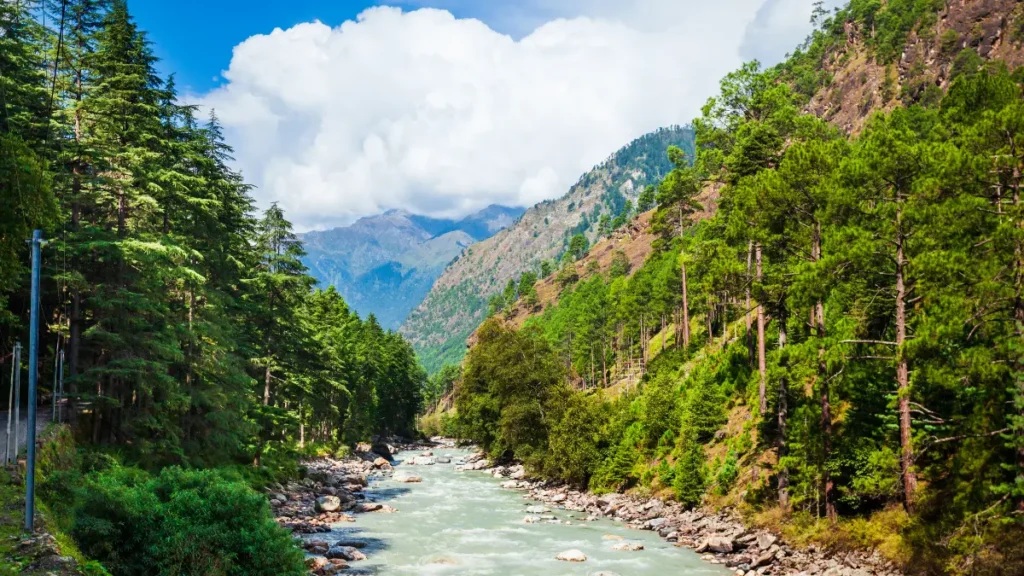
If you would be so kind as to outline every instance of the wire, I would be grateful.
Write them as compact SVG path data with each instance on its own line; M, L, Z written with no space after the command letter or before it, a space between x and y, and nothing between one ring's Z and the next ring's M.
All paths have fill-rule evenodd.
M61 0L61 16L59 29L58 40L54 56L54 62L48 108L46 136L44 140L44 147L49 141L50 131L50 125L52 121L53 107L58 68L59 64L59 58L63 45L63 38L67 0Z

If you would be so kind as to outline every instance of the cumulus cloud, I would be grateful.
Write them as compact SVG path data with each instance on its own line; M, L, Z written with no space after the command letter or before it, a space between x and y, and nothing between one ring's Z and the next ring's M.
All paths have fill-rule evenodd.
M810 0L721 0L717 2L641 0L632 4L609 0L556 0L545 4L553 18L518 37L501 33L476 18L457 18L443 9L375 7L334 28L316 21L249 38L236 47L223 85L198 100L218 112L246 179L257 185L255 195L261 206L277 200L300 230L346 224L355 218L398 207L433 216L459 216L493 203L528 205L561 195L584 172L631 139L660 126L688 123L715 89L719 78L766 45L796 44L808 30L793 24L796 12L807 22ZM524 14L535 0L523 0L515 14Z

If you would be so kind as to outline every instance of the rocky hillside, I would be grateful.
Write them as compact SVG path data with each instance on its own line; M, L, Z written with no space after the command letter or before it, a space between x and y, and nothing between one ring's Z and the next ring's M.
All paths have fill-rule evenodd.
M423 298L445 266L465 248L475 242L487 238L516 221L523 209L492 205L461 220L435 219L398 210L391 210L381 215L363 218L349 226L323 231L309 232L301 236L307 252L304 262L322 286L333 285L360 315L374 314L385 329L397 329L408 314Z
M540 203L528 209L516 223L485 241L470 246L444 270L422 303L412 313L402 327L403 334L410 338L428 370L435 371L445 363L458 362L464 354L466 339L485 317L487 297L498 292L510 279L519 277L524 271L539 270L542 261L558 259L565 250L572 235L583 232L593 244L599 237L599 223L602 215L618 216L628 201L634 202L645 186L656 182L672 168L665 153L669 145L677 145L692 154L694 134L690 128L674 127L658 130L633 141L586 174L561 198Z
M1024 65L1024 4L1016 0L987 0L920 2L894 2L883 12L869 0L853 0L837 19L814 34L807 45L778 67L783 77L810 98L806 109L851 133L858 133L873 111L891 109L899 104L936 104L956 73L987 61L1001 61L1012 70Z

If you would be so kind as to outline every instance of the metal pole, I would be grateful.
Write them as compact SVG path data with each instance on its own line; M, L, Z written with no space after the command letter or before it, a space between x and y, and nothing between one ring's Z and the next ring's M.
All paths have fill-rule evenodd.
M59 370L58 368L59 378L58 384L59 398L63 401L64 397L64 387L63 383L64 367L64 350L62 349L59 354ZM58 408L57 421L59 424L62 419L63 402L62 403Z
M15 372L15 389L14 412L14 441L12 455L12 460L17 463L20 446L20 399L21 377L21 354L22 346L19 341L16 345Z
M32 246L32 257L30 323L29 362L28 411L27 436L26 503L25 530L30 533L33 531L34 517L36 414L36 399L38 375L38 341L39 337L41 256L42 234L41 230L37 229L33 231Z
M4 464L6 465L11 461L10 454L11 452L13 411L15 370L15 352L12 352L11 359L11 373L9 395L8 413L5 443L5 453ZM18 349L15 346L15 351Z
M59 361L59 342L58 344L58 349L55 353L54 364L53 382L52 395L52 411L51 422L57 423L57 408L59 392L58 393Z

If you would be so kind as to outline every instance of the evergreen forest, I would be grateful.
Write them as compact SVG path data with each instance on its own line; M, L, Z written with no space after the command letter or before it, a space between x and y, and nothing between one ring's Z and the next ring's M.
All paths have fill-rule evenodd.
M871 113L860 130L850 134L806 110L822 79L816 64L856 26L875 27L871 51L881 62L892 61L911 28L930 25L942 3L854 2L834 14L817 12L818 29L792 58L770 69L751 62L725 77L694 123L697 151L666 150L675 168L654 188L653 253L636 270L623 251L604 269L579 246L551 276L560 291L555 301L540 306L533 286L512 286L492 306L493 315L477 332L454 394L454 410L430 421L432 427L479 441L493 457L521 459L535 474L599 491L662 495L690 507L737 508L753 524L773 527L798 541L876 549L912 573L1010 574L1024 569L1020 538L1024 524L1024 222L1020 200L1024 169L1024 73L997 60L985 61L969 47L956 54L948 90L905 92L899 105ZM516 305L534 311L522 326L502 320Z
M334 287L317 288L301 262L304 251L283 211L276 204L258 212L243 176L231 168L231 153L215 113L201 114L177 94L174 79L158 76L152 48L122 0L66 0L40 3L0 1L0 342L5 383L13 362L9 352L17 340L28 346L29 254L27 242L35 228L43 230L39 375L40 413L52 404L62 357L64 394L55 410L62 425L52 433L57 447L40 455L40 496L62 529L73 537L86 556L119 574L303 574L302 554L272 519L264 496L251 490L275 479L296 477L299 455L336 454L376 435L411 434L426 377L410 345L400 336L351 311Z

